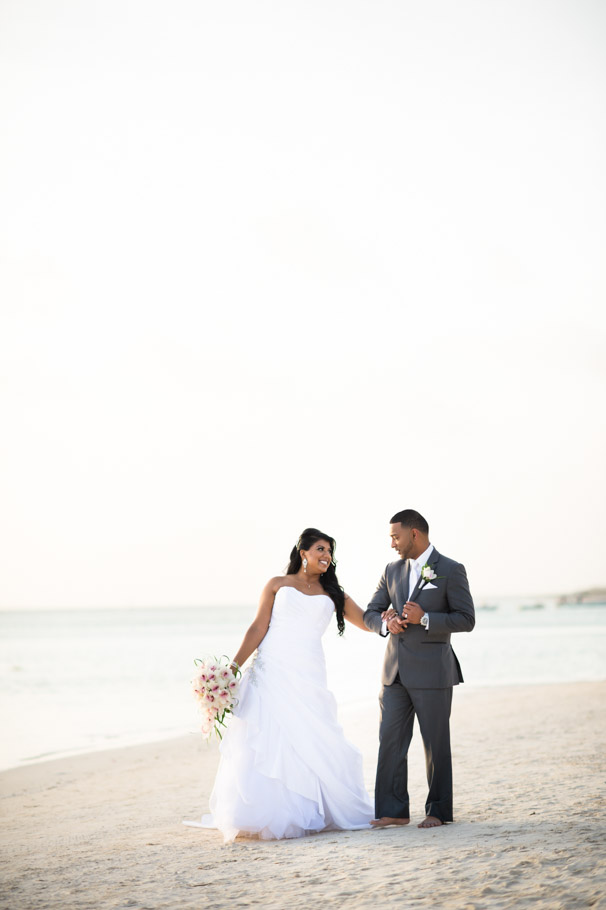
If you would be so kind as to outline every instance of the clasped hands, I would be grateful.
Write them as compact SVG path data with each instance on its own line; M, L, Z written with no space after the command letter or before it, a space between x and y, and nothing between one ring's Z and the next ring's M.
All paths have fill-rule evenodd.
M404 605L401 618L398 614L392 607L382 613L380 618L387 623L387 628L391 634L397 635L407 628L409 624L419 624L421 619L424 614L424 610L415 602L407 601Z

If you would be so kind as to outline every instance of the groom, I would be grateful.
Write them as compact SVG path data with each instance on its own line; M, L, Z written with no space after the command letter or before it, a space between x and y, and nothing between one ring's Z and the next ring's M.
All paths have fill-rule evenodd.
M429 541L427 521L416 511L409 509L394 514L390 526L391 546L401 557L387 566L364 616L364 623L370 630L389 637L382 674L380 741L375 790L375 827L409 824L409 800L407 784L407 757L416 714L424 744L429 791L425 807L426 817L419 827L430 828L452 821L452 772L449 723L453 686L463 681L459 663L450 644L451 632L471 632L475 623L475 613L464 566L440 554Z

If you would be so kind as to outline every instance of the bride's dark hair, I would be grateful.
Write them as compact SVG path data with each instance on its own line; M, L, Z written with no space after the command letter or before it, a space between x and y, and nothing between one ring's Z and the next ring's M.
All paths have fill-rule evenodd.
M307 528L301 534L297 543L293 548L290 554L290 560L286 571L287 575L296 574L301 567L302 561L300 553L301 549L308 550L317 540L324 540L330 543L332 553L330 567L319 578L320 583L335 605L339 635L343 634L345 629L344 614L344 603L345 597L343 588L339 584L336 574L336 568L335 551L336 547L335 540L331 537L314 528Z

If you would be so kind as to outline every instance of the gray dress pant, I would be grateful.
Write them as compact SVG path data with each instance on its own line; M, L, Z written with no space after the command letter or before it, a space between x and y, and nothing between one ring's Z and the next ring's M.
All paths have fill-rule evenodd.
M452 770L449 723L452 701L452 687L437 689L403 687L398 674L393 684L383 686L380 698L381 713L380 740L375 793L375 817L410 818L409 807L407 757L413 731L414 717L417 716L425 750L427 778L429 790L425 808L426 814L447 822L453 821Z

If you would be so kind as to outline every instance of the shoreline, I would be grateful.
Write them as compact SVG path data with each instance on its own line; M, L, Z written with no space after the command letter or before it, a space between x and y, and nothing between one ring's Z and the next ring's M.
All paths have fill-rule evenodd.
M186 739L190 736L202 737L201 733L193 729L188 731L171 732L164 735L154 734L131 737L125 736L124 741L111 744L99 744L93 747L84 746L63 750L59 750L20 760L15 764L0 766L0 781L3 774L11 771L33 767L44 764L111 752L146 746L153 747L162 743ZM505 684L501 682L476 684L472 683L463 683L456 687L453 698L456 699L482 691L502 692L524 688L588 685L606 685L606 677L598 679L576 680L567 682L549 681L529 682L525 680L512 682ZM338 704L338 715L342 725L346 726L344 716L353 711L368 711L377 703L379 687L376 695L369 696Z
M606 832L606 804L603 781L606 770L606 725L602 716L606 682L472 689L454 699L452 720L455 810L455 824L423 832L413 824L422 818L426 787L420 734L416 727L409 758L412 825L394 829L328 832L289 841L239 840L225 847L218 831L188 828L181 823L205 813L219 758L218 746L196 735L44 761L0 772L4 822L1 832L3 875L1 910L36 907L67 910L193 908L256 907L275 909L313 906L375 908L379 891L382 907L396 908L408 894L417 908L548 908L604 906L606 860L602 846ZM372 794L376 757L378 709L339 712L347 736L362 750L365 782Z
M186 731L172 732L162 735L157 733L132 737L126 736L120 738L124 741L110 744L99 744L92 747L86 746L54 751L23 759L14 764L0 765L0 779L3 774L10 771L37 766L43 764L103 753L124 750L141 746L153 747L157 744L184 739L190 736L203 736L196 729ZM454 699L465 697L473 692L484 691L505 691L523 688L544 687L567 685L568 686L600 684L606 684L606 677L598 679L576 680L569 682L547 681L529 682L524 680L507 683L498 682L492 683L463 683L455 688ZM341 723L345 726L344 715L355 710L368 711L377 702L379 687L377 687L377 694L356 699L343 703L338 703L338 713Z

